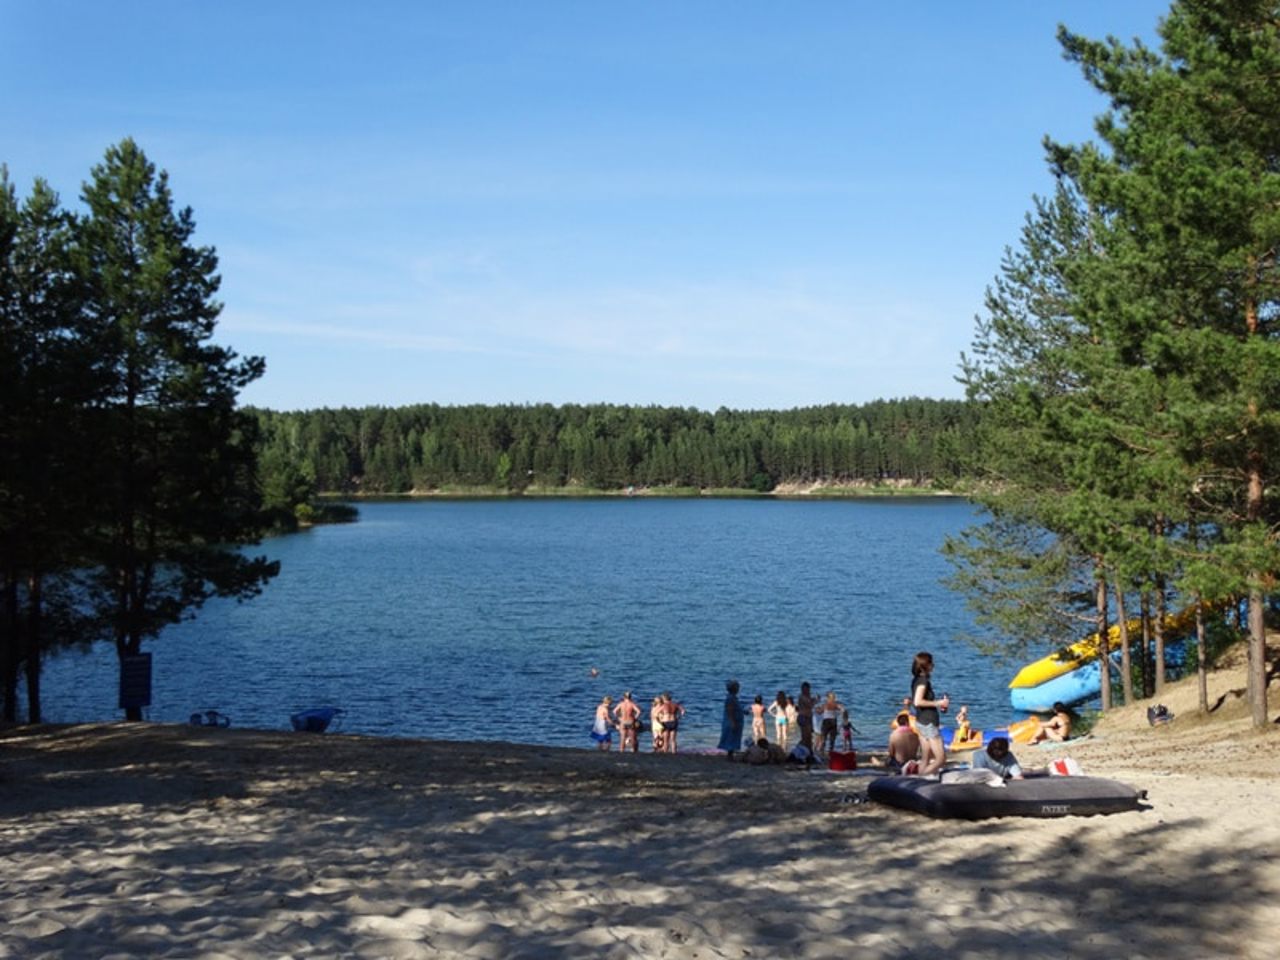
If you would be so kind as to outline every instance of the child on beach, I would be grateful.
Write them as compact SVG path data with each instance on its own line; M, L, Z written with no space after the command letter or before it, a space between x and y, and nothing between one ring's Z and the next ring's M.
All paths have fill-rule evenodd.
M981 745L982 736L980 732L975 735L971 728L967 705L962 705L956 716L956 727L952 742L953 749L961 748L973 741L975 745Z
M799 715L798 708L794 699L788 696L785 709L786 725L789 743L800 744L799 731Z
M844 752L848 752L853 749L852 740L852 735L854 730L849 713L847 709L843 709L841 715L841 724L843 747Z
M762 739L766 739L765 710L762 695L757 694L751 709L752 713L752 742L755 743Z
M775 701L768 707L768 713L773 717L775 724L775 739L783 751L787 751L788 739L788 722L787 711L788 697L785 691L779 690Z

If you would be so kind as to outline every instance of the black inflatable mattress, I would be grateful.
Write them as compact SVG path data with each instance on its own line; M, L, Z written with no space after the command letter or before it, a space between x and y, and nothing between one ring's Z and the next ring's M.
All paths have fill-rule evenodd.
M1114 780L1084 776L1048 776L1009 781L1002 786L968 782L943 783L921 777L891 776L876 779L869 784L868 796L875 801L936 817L974 820L995 817L1052 817L1108 814L1138 809L1146 793Z

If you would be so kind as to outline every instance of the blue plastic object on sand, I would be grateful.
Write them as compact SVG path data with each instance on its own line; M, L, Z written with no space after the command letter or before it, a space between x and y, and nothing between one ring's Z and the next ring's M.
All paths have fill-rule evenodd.
M344 712L342 709L334 707L318 707L293 714L290 718L294 730L300 732L322 733L326 731L333 720L342 716Z

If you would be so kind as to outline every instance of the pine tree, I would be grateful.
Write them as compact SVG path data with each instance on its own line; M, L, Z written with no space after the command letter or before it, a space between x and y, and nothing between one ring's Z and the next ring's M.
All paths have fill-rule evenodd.
M93 496L81 405L91 385L90 355L81 333L80 287L71 264L72 217L60 207L58 196L40 179L22 205L0 167L0 582L3 586L3 612L0 616L0 696L5 720L16 721L16 690L19 667L25 672L29 722L41 721L40 673L42 657L51 646L90 637L92 627L77 611L65 586L82 555L82 532Z
M1254 725L1267 725L1264 605L1280 567L1280 548L1267 492L1280 470L1280 340L1276 323L1280 313L1280 94L1280 31L1273 3L1256 0L1178 0L1161 25L1162 51L1087 40L1063 30L1063 47L1113 106L1097 125L1104 147L1054 147L1055 163L1101 213L1107 257L1090 263L1080 286L1091 296L1085 308L1110 346L1125 384L1159 384L1158 421L1171 426L1155 457L1167 464L1166 450L1176 454L1187 480L1183 493L1194 522L1217 531L1217 537L1183 549L1181 581L1187 592L1211 602L1238 593L1249 597L1249 694Z
M214 298L219 282L213 248L192 245L195 226L190 208L175 211L166 173L157 171L136 144L128 139L109 149L83 189L88 213L79 226L79 266L87 288L86 310L96 355L99 391L93 402L95 471L102 511L93 532L91 585L98 610L110 629L122 662L167 625L182 620L212 596L250 597L277 572L279 564L242 554L236 545L255 543L264 521L256 482L255 419L236 408L237 392L264 372L261 358L242 358L212 341L220 305ZM141 719L140 709L131 706L128 719Z

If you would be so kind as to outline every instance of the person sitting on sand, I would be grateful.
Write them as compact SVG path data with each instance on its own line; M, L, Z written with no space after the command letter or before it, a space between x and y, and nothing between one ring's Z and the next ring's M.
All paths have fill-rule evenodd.
M972 769L986 769L994 772L1005 779L1023 779L1023 772L1016 758L1010 750L1008 738L995 737L986 748L975 751L971 760Z
M811 766L815 761L815 753L810 749L805 747L803 743L797 742L786 755L786 761L790 763L803 765L807 768Z
M597 743L599 751L607 751L611 749L612 739L610 712L613 697L605 695L596 709L595 720L591 733L591 738Z
M638 752L638 731L641 713L639 706L633 700L631 691L625 691L613 712L620 734L620 751L625 752L629 749L633 752Z
M1072 724L1072 716L1068 708L1062 702L1056 702L1053 707L1054 715L1050 720L1043 722L1031 741L1033 743L1049 740L1060 742L1067 740L1070 735Z
M779 746L762 737L757 739L753 745L748 749L746 756L747 762L752 765L781 764L786 761L787 755Z
M898 728L898 717L904 713L908 716L909 725L913 731L916 729L916 721L914 715L914 708L912 707L911 698L905 696L901 701L899 710L888 723L889 728L891 732Z
M916 761L919 755L920 745L919 737L911 726L909 714L903 711L895 718L896 726L889 739L888 752L888 764L893 771L900 772L909 763Z
M762 739L766 739L765 710L762 695L757 694L751 709L752 713L752 742L755 743Z

